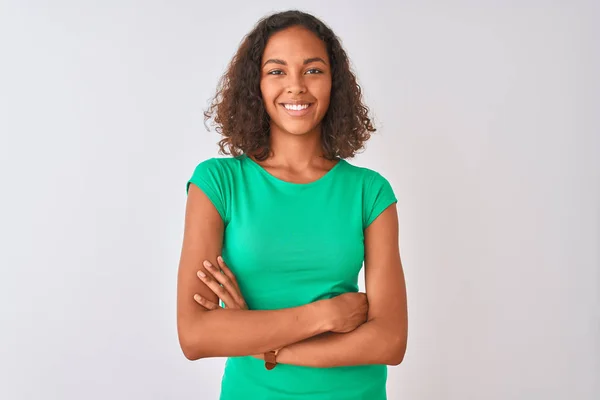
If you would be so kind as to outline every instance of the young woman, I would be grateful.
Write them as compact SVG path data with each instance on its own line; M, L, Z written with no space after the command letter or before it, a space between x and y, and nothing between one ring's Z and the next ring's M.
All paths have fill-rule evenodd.
M396 198L388 181L380 173L348 163L374 131L346 54L334 32L316 17L295 10L267 16L246 36L228 68L205 119L213 119L222 138L219 149L232 157L208 159L197 165L188 183L184 238L178 276L177 322L180 345L188 360L212 357L228 357L221 385L221 399L362 399L377 400L386 398L387 365L397 365L403 360L407 342L407 304L404 278L399 252ZM364 260L366 293L358 293L357 278Z

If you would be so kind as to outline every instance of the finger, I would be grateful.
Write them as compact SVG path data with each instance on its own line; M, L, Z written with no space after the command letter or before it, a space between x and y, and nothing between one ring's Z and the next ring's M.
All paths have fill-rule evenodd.
M203 264L209 273L212 274L216 281L218 281L227 291L234 300L236 304L226 304L230 308L244 308L245 302L239 291L227 276L220 272L221 271L207 260L205 260Z
M218 305L212 302L197 294L194 295L194 300L199 304L202 306L207 310L214 310L220 308Z
M240 294L241 292L237 280L235 276L226 264L221 256L218 256L217 259L219 266L223 272L231 281L235 286L235 287Z
M204 274L200 269L197 273L197 276L225 303L228 308L238 308L237 304L229 292L226 287L220 285L220 283L211 275L215 275L214 274L210 267L206 267L207 264L205 262L205 266L209 274Z
M218 255L217 260L220 268L223 272L214 276L225 286L227 286L229 291L232 295L238 304L242 309L248 309L248 307L239 287L239 286L235 277L231 271L224 262L222 257ZM212 272L216 271L215 268Z

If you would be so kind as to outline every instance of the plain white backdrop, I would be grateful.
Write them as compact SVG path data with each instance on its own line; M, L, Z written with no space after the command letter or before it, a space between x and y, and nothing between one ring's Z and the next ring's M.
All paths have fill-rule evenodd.
M348 162L377 170L390 180L398 197L401 254L407 281L409 309L409 345L403 364L389 369L389 399L434 400L505 399L588 400L600 398L600 54L598 45L600 8L595 1L263 1L0 1L0 399L217 399L224 359L186 360L178 347L176 328L176 277L183 230L186 182L198 162L217 155L218 133L205 131L202 114L237 46L261 16L295 7L321 17L343 41L379 129L363 153Z

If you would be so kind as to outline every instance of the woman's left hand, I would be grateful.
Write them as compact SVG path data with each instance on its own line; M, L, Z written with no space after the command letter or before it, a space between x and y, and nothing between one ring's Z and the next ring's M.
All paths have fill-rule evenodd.
M226 308L248 310L247 304L241 293L237 280L234 275L225 263L220 255L217 259L220 269L220 271L207 260L202 263L211 275L203 277L198 273L198 277L225 303ZM220 306L196 294L194 296L195 301L208 310L212 310L220 308ZM251 355L256 359L264 360L264 354Z
M247 304L241 293L237 280L231 271L224 262L221 256L217 256L217 260L219 268L215 267L207 259L202 263L209 273L203 277L200 270L197 275L223 302L226 308L248 310ZM204 298L197 294L195 294L193 299L207 310L214 310L220 308L220 306Z

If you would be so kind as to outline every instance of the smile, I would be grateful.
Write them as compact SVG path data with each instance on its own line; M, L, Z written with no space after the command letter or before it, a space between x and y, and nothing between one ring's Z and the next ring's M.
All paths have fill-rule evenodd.
M310 110L313 104L311 103L307 103L303 104L280 104L286 111L289 115L294 116L302 116L307 114Z

